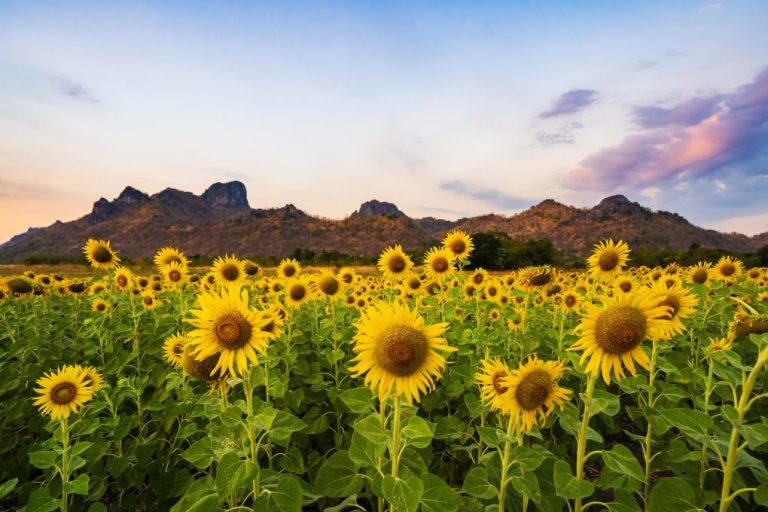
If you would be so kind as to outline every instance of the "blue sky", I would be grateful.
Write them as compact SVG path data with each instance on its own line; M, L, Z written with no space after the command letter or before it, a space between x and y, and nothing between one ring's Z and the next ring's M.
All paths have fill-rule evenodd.
M369 198L392 201L409 215L451 218L493 212L512 214L549 197L578 206L591 206L608 194L621 193L654 209L672 210L703 226L752 234L768 230L768 30L768 3L759 1L719 2L501 2L0 2L0 241L32 227L85 215L98 197L114 198L128 184L152 194L168 186L199 193L214 181L242 180L253 207L272 207L292 203L312 214L343 218Z

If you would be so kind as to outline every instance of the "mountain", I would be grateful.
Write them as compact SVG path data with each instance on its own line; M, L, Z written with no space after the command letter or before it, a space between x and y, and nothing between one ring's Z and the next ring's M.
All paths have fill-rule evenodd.
M348 217L341 219L326 219L308 214L291 204L278 208L262 209L250 207L245 186L241 182L214 183L201 195L169 188L151 196L132 187L127 187L112 201L102 198L94 203L91 213L71 222L57 222L45 228L31 228L0 246L0 262L19 261L34 255L79 255L87 238L109 239L121 255L132 258L152 256L161 246L176 246L189 255L237 254L242 255L283 256L298 248L333 250L352 255L375 255L388 246L399 242L407 250L424 249L438 242L447 231L457 228L472 233L487 231L503 232L517 238L550 238L556 247L583 256L589 253L593 243L605 238L621 238L634 248L685 250L692 244L748 253L768 243L768 232L752 238L734 233L723 233L694 226L678 214L651 210L620 195L608 197L592 208L577 208L548 199L520 213L510 216L490 214L450 221L431 217L414 219L408 216L391 203L372 200L364 203Z

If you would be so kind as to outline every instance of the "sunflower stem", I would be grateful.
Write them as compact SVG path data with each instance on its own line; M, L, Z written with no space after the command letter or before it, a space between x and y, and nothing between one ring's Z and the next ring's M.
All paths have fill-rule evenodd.
M392 429L392 441L390 447L391 475L395 478L398 478L399 462L400 429L401 409L401 404L399 396L396 396L394 400L394 413L391 427ZM394 507L392 506L392 512L394 512Z
M740 434L738 428L734 425L732 429L729 444L729 449L725 460L726 464L723 470L723 483L719 507L719 512L726 512L730 504L738 495L739 491L733 494L730 491L735 464L741 449L738 445ZM748 377L743 383L741 395L737 404L738 418L738 424L742 423L749 409L751 393L758 376L761 370L768 358L768 348L764 348L758 356L757 362L750 372Z
M68 493L67 489L68 485L69 465L69 437L68 420L65 418L60 421L61 428L62 462L61 468L62 492L62 497L61 508L62 512L67 512L68 508Z
M508 469L509 471L509 460L511 449L511 442L514 431L515 423L511 414L509 416L508 425L507 427L504 451L502 456L500 484L498 494L499 501L498 508L499 512L504 512L505 508L506 492L509 480Z
M250 371L243 380L243 385L246 403L246 411L247 415L246 422L246 429L249 442L250 452L250 457L251 461L254 465L258 465L257 457L258 451L258 446L255 437L254 427L250 419L253 415L254 411L253 406L253 389L250 380ZM253 496L253 500L256 501L260 493L258 476L252 480Z
M598 373L594 372L589 375L585 394L587 399L584 402L584 408L581 425L577 442L576 479L581 480L583 476L586 448L587 437L589 425L589 421L592 415L590 405L590 403L594 390ZM577 497L574 507L574 512L581 512L582 508L582 499Z
M709 365L707 377L705 382L704 403L703 412L708 415L709 402L713 389L713 372L714 366L711 356L709 359ZM706 457L708 444L703 442L702 448L700 478L700 486L703 488L706 475L707 465ZM708 428L705 428L704 434L708 436Z
M644 500L645 510L649 511L649 502L651 482L651 468L653 459L652 452L652 423L648 421L644 447L645 469L644 492ZM655 402L654 393L654 385L656 373L656 364L658 352L658 342L653 342L649 366L649 383L647 407L652 410Z

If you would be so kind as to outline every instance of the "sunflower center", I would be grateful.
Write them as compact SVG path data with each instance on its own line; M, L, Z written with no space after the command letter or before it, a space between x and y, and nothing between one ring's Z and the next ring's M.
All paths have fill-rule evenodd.
M275 321L271 319L268 323L261 328L261 332L262 331L270 333L273 333L275 328Z
M694 272L692 276L692 280L696 283L698 284L702 284L706 282L708 278L708 274L706 270L702 269L699 269Z
M85 291L85 287L84 283L73 283L75 284L71 284L68 288L69 291L73 293L81 293Z
M173 346L172 352L173 350L174 355L178 356L182 356L184 348L183 344L179 343L178 343Z
M599 267L604 271L610 271L616 268L619 262L619 255L614 251L609 251L602 253L598 261Z
M353 276L353 275L349 273L346 273L341 276L342 281L346 284L350 284L352 282Z
M11 292L21 294L28 293L32 292L33 289L30 283L22 279L17 278L12 280L7 283L7 285Z
M432 268L435 272L442 273L447 271L449 267L449 264L446 258L442 257L437 257L432 263Z
M319 287L324 294L329 295L333 295L337 293L339 289L339 282L334 278L330 276L327 276L320 280Z
M283 272L284 276L288 277L292 277L296 272L296 267L293 265L286 265L283 270Z
M304 298L306 294L306 288L302 285L298 284L291 287L289 294L290 298L295 301L300 301Z
M240 275L240 269L235 265L225 265L221 270L221 274L225 280L230 281L234 281L238 279Z
M58 405L65 405L70 403L75 397L77 393L77 388L75 384L70 382L63 382L55 385L51 390L50 397L53 402Z
M98 311L104 311L106 308L106 304L104 303L98 303L96 307Z
M181 273L177 270L174 269L169 272L168 276L170 281L173 282L177 282L181 280Z
M498 372L493 375L492 380L492 384L494 389L496 393L500 395L505 393L508 391L508 387L503 384L503 379L508 376L505 372Z
M623 281L619 284L619 288L625 293L629 293L631 291L632 287L632 283L629 281Z
M249 341L251 337L252 329L251 325L239 311L231 311L218 317L214 323L213 328L215 334L216 342L224 348L231 350L237 350L245 346Z
M567 307L572 308L576 303L576 297L572 295L569 295L565 297L564 302Z
M146 306L150 306L152 305L154 301L152 297L151 297L148 296L143 298L143 302Z
M387 267L391 272L396 273L403 272L406 267L406 261L402 256L398 255L394 255L389 258L387 263Z
M466 245L464 241L460 239L456 239L451 242L449 247L454 254L462 254L466 249Z
M730 263L726 263L720 266L720 273L725 276L730 276L734 274L736 270L735 266Z
M486 292L489 297L495 297L498 293L498 289L495 287L491 286L486 289Z
M120 287L126 287L128 283L127 277L123 275L121 275L117 277L117 282Z
M681 306L679 298L674 295L668 294L665 298L660 304L660 306L668 306L672 310L661 318L665 319L670 320L674 319L679 311Z
M552 278L551 273L540 273L534 275L530 277L529 281L531 285L536 286L542 286L550 282L551 278Z
M387 328L380 336L374 350L374 356L378 364L388 372L399 377L406 377L414 374L422 367L429 354L429 343L424 333L410 326L396 325Z
M645 337L647 330L647 321L643 312L634 307L628 306L616 306L601 313L596 322L594 331L597 344L604 352L614 355L622 354L630 351L639 345Z
M419 289L421 282L418 278L412 278L408 280L408 285L410 289L415 290Z
M527 411L535 410L543 405L551 393L552 389L552 381L548 373L544 371L538 370L527 375L521 379L515 391L515 399L522 408Z
M94 250L92 254L92 258L99 263L107 263L112 261L112 255L111 251L107 248L103 246L100 246Z

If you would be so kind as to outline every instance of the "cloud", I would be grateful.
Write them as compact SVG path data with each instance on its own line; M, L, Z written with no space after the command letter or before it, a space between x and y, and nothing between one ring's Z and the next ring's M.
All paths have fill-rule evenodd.
M461 181L453 181L449 182L443 182L438 186L442 190L452 192L458 195L464 196L480 202L506 210L518 210L526 208L532 205L534 201L530 199L512 195L496 190L473 186Z
M635 66L637 70L644 70L659 65L659 61L649 60L644 60L642 59L637 61Z
M49 197L58 194L59 191L48 185L40 183L10 181L4 179L0 179L0 197L5 197L20 198L18 197L30 198Z
M596 101L597 91L589 89L574 89L562 94L554 103L550 110L543 112L538 116L541 118L548 118L575 113L587 107Z
M647 187L641 190L640 195L654 201L658 195L662 190L658 187Z
M710 226L714 229L725 232L735 232L745 234L749 236L753 236L768 231L768 213L761 214L731 217L715 222Z
M66 96L72 99L83 102L95 104L101 103L100 102L93 93L83 85L65 77L58 76L54 76L50 78L59 91Z
M543 147L549 147L560 144L571 144L575 141L574 132L584 127L580 122L571 122L560 127L558 131L552 132L548 132L540 131L536 133L536 139L539 145Z
M758 168L754 163L765 151L768 138L768 67L754 78L751 83L741 86L734 93L691 100L669 109L656 108L635 111L635 121L646 131L628 136L618 145L603 149L589 156L569 173L566 185L571 189L608 191L649 187L670 180L689 181L725 171L729 166L739 166L746 175L753 174Z

